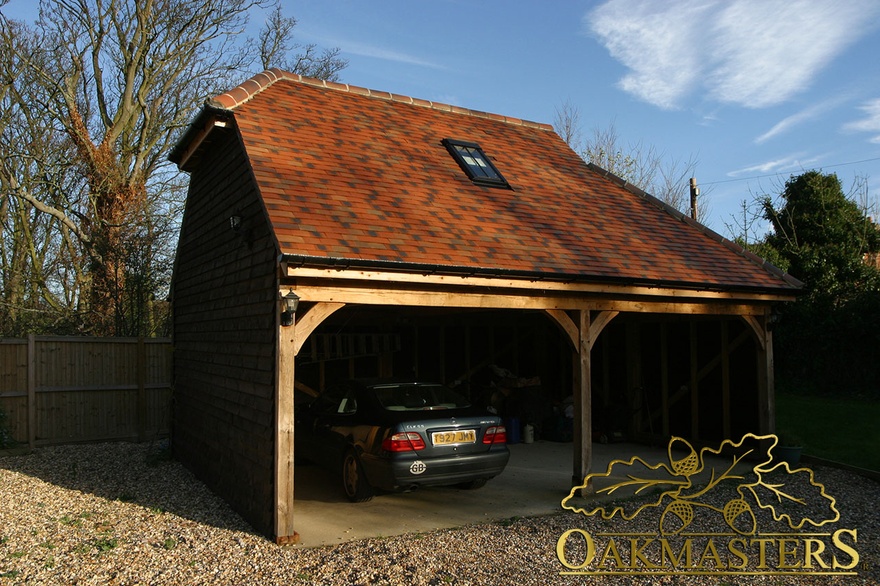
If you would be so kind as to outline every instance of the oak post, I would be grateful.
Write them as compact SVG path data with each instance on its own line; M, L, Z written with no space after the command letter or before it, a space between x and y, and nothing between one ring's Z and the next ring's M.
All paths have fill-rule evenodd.
M760 434L776 434L774 364L772 332L769 326L769 320L766 318L762 320L761 337L760 343L756 345L759 406L758 421Z
M573 430L574 473L573 478L573 487L582 483L591 470L592 450L591 367L590 357L592 345L590 314L590 310L580 310L579 315L579 340L576 353L578 359L575 380L575 387L573 395L573 409L574 413ZM587 494L592 491L592 486L588 486L582 491Z
M294 313L294 324L290 326L282 326L278 321L278 334L276 406L275 469L275 541L280 544L296 543L299 538L293 527L294 491L294 398L296 339L296 326Z

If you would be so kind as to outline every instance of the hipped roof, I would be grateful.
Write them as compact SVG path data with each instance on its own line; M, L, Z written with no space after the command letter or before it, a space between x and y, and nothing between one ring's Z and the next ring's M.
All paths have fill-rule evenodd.
M604 282L729 291L758 291L791 294L802 286L797 280L638 189L584 161L547 125L346 85L305 78L279 70L269 70L208 102L200 117L174 149L170 158L188 171L203 162L192 141L208 116L228 116L237 128L282 255L290 262L313 266L370 267L424 273L503 275L557 281ZM478 143L509 183L510 189L477 185L470 180L440 141L448 138Z

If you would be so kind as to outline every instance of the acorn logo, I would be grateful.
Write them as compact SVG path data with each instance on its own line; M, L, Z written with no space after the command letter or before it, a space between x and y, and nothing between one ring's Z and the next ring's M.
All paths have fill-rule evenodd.
M557 557L566 569L561 574L597 575L626 573L640 575L677 574L719 575L769 573L776 575L855 575L859 560L856 529L838 529L824 534L811 529L837 522L841 517L834 499L808 468L791 469L787 463L773 458L778 439L775 435L746 434L739 441L723 440L719 446L696 449L685 438L673 437L668 443L666 461L650 463L639 457L611 462L604 473L588 474L581 485L574 487L561 503L563 509L589 517L598 515L607 520L632 521L652 509L660 512L656 534L628 531L592 534L578 527L565 532L557 542ZM715 533L693 528L698 515L715 517L726 528ZM579 496L589 488L598 496L623 496L620 500L609 502ZM585 551L579 559L572 559L571 551ZM778 526L758 527L783 523L789 532L781 531ZM800 532L809 525L811 532Z

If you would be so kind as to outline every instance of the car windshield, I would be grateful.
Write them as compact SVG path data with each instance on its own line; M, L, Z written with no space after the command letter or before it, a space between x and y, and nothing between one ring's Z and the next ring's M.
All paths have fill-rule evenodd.
M462 396L445 386L434 384L387 384L373 387L376 397L384 409L392 411L413 411L451 409L465 408L470 406L469 402Z

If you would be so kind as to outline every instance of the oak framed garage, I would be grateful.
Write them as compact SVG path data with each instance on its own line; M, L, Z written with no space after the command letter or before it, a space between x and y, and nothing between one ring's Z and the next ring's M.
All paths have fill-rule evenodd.
M593 400L608 396L610 375L640 409L629 424L634 431L662 436L674 432L699 440L707 421L724 432L740 428L767 433L774 430L771 320L774 304L794 298L800 283L645 193L582 161L549 126L270 70L207 103L170 156L191 178L174 276L175 398L173 444L175 455L261 531L283 543L295 539L293 479L293 420L298 357L319 329L350 308L404 308L462 313L482 311L540 315L553 325L570 359L569 385L574 402L573 479L579 482L590 469ZM292 292L301 300L294 320L282 320L283 297ZM636 390L647 378L653 381L651 392ZM388 362L378 368L392 372L398 365ZM605 381L597 396L595 380Z

